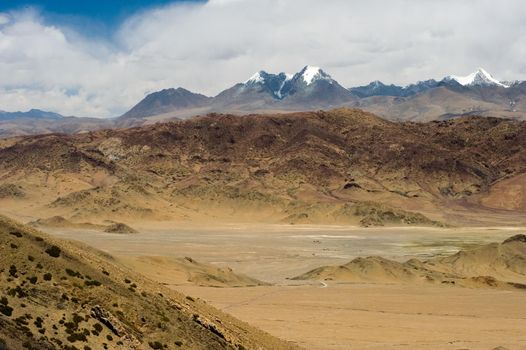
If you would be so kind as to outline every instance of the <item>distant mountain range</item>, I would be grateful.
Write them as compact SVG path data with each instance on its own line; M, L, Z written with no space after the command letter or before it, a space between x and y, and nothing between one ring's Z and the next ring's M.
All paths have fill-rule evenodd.
M438 81L433 79L422 81L405 86L389 85L376 81L364 86L345 88L323 70L317 67L307 66L295 74L280 73L276 74L260 71L256 73L246 81L236 84L213 97L207 97L181 88L164 90L149 95L121 117L121 119L147 119L186 118L193 115L213 112L244 113L253 113L299 111L340 107L355 107L364 109L378 114L386 119L424 121L436 119L445 119L466 114L476 114L501 117L526 118L526 106L523 101L526 91L526 83L520 81L506 82L495 79L488 72L481 68L467 76L450 75Z
M66 117L56 113L44 111L36 109L33 109L26 112L10 112L0 111L0 138L4 138L16 136L40 134L59 133L64 133L71 134L91 131L105 128L109 128L117 126L114 119L86 118L70 117Z
M377 114L387 119L398 120L425 121L447 119L465 115L475 115L521 119L526 119L526 82L522 81L505 82L497 80L481 68L466 77L454 76L449 76L439 81L429 80L409 85L405 87L380 85L375 90L373 86L349 89L352 91L361 93L361 100L354 106Z
M57 120L63 118L63 116L59 114L52 112L43 111L38 109L32 109L26 112L12 112L0 111L0 121L20 119L22 118L31 119L38 119Z
M328 74L318 67L307 66L295 74L289 74L283 73L275 74L259 71L247 80L237 84L221 92L216 97L207 97L182 88L162 90L148 95L120 118L148 118L163 115L167 117L180 117L184 118L198 113L219 112L228 112L249 113L265 111L285 111L315 109L337 107L356 99L350 90L343 87Z
M227 105L231 103L233 97L241 100L240 102L245 104L257 101L264 95L271 98L270 103L294 105L294 104L305 105L330 104L348 100L351 96L350 92L342 86L329 75L319 68L311 66L306 66L299 72L293 75L284 73L275 74L271 74L261 71L257 73L244 83L237 84L233 87L222 92L216 97L222 102Z
M449 75L440 80L430 79L403 86L374 81L364 86L345 88L320 67L306 66L295 74L258 72L245 81L238 83L215 96L210 97L181 88L169 88L149 94L131 109L118 118L105 119L64 117L58 114L34 109L27 112L0 112L0 137L38 133L61 132L74 133L112 127L131 127L176 118L183 119L210 113L229 113L236 114L269 113L329 109L340 107L358 108L372 112L386 119L408 121L423 121L449 119L464 115L476 115L522 119L526 119L526 81L500 81L481 68L466 76Z
M498 87L509 88L520 83L519 81L511 82L501 82L492 77L489 73L482 68L466 76L459 76L451 75L446 77L439 81L433 79L422 81L402 87L395 85L386 85L379 81L375 81L365 86L354 87L349 89L352 93L361 98L375 96L388 96L405 97L415 95L426 91L432 89L440 87L447 87L451 89L463 87L469 88L478 87Z

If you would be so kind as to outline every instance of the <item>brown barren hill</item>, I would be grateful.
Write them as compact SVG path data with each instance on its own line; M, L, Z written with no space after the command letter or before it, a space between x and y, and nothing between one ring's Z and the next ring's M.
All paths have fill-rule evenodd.
M296 349L294 345L284 342L231 317L209 306L202 301L167 289L119 265L110 256L77 243L56 240L40 232L0 216L0 347L10 349L127 349Z
M122 256L118 258L136 271L151 278L165 285L194 285L219 288L222 287L243 287L268 286L269 284L242 274L238 274L228 267L222 268L209 264L199 262L189 257L179 258L174 257L152 256L140 256L136 257Z
M355 259L346 264L338 266L324 266L310 271L292 279L299 280L319 280L341 282L406 283L436 283L469 287L492 287L506 289L526 289L526 235L520 234L499 243L493 243L469 250L463 250L453 255L443 258L434 258L423 262L415 258L402 263L376 256Z
M337 223L369 225L415 225L524 223L524 199L513 197L512 186L522 186L526 165L526 122L484 117L469 117L425 123L397 123L384 120L372 114L353 109L338 109L330 111L238 116L214 114L183 121L177 121L122 130L107 130L75 135L49 135L18 138L0 149L0 182L25 190L22 198L0 198L1 207L20 208L34 217L61 215L76 220L129 220L250 221L292 223ZM499 193L504 193L505 198L499 200Z
M137 233L139 231L137 231L131 227L123 223L113 223L106 228L105 227L104 232L110 233L114 233L127 234Z

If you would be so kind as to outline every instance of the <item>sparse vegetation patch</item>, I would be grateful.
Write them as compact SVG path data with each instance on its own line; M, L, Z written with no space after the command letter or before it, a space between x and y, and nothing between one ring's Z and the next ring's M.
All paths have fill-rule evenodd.
M52 246L46 249L45 251L48 255L52 257L57 258L59 257L61 253L61 249L57 246L53 245Z

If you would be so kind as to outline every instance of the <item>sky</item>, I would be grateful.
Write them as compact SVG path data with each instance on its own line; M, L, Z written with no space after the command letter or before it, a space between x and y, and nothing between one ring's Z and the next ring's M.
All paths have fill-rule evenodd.
M500 80L526 79L526 3L522 0L281 0L216 0L202 1L136 0L75 1L57 0L0 0L0 110L13 111L37 108L74 116L111 117L121 115L149 93L171 87L181 87L212 96L259 71L296 73L305 65L319 66L345 87L361 85L374 80L403 85L430 78L440 79L447 75L466 75L482 66Z

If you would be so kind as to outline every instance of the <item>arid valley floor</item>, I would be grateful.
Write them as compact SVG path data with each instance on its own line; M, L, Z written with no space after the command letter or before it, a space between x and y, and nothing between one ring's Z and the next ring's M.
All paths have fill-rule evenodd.
M360 282L316 281L300 281L289 279L321 265L336 265L345 263L356 257L378 255L400 261L416 258L424 259L452 254L461 249L472 248L492 242L500 241L523 231L519 228L443 228L414 227L364 228L344 226L286 225L224 225L217 227L181 227L166 225L152 229L150 225L137 229L141 232L133 235L111 234L90 230L49 230L53 235L62 238L79 240L117 257L120 261L144 275L173 289L204 300L224 311L280 338L291 341L307 349L492 349L502 346L509 349L523 349L526 345L526 293L519 289L500 289L487 286L458 287L449 285L415 284L394 281L389 278ZM226 284L210 287L213 283L203 275L192 283L187 280L191 273L181 267L177 260L187 256L200 262L223 268L230 267L237 273L242 273L273 285L231 287Z

